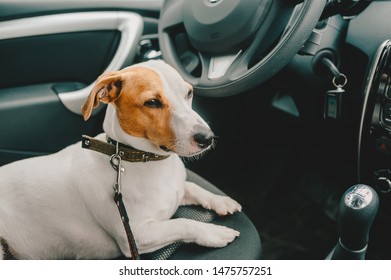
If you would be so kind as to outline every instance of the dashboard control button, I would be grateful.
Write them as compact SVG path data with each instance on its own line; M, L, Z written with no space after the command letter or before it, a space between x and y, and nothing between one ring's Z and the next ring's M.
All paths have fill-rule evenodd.
M376 150L382 153L389 155L391 155L391 141L387 139L381 138L377 138L376 141Z
M383 106L383 111L382 115L384 123L388 124L386 125L391 125L391 103L385 103Z

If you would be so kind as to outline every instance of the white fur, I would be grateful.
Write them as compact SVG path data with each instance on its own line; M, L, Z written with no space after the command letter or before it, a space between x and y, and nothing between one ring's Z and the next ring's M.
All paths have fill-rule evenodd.
M107 155L84 149L78 142L54 154L22 160L0 167L0 237L5 240L16 257L22 259L109 259L124 255L130 258L130 252L125 232L115 204L112 197L116 174L110 163ZM240 211L240 205L228 197L211 194L193 183L186 182L185 167L177 154L171 153L168 159L144 163L121 162L126 171L122 175L122 194L129 215L131 227L140 253L151 252L176 241L195 242L201 245L212 247L223 247L236 238L240 234L232 229L212 224L208 224L185 219L170 219L180 204L199 204L222 215ZM183 101L186 93L185 83L173 69L164 63L158 62L142 64L157 71L164 83L165 91L175 111L172 122L178 143L182 143L180 153L185 156L203 152L191 142L190 136L196 124L207 125L200 116L191 109L191 102ZM113 106L109 103L104 123L105 133L96 136L105 142L106 134L114 139L139 149L161 154L168 154L146 140L129 135L120 128ZM2 257L2 249L0 244L0 260Z

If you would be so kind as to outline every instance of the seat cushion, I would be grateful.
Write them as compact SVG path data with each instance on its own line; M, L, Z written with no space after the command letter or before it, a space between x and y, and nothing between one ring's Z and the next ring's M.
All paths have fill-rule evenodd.
M174 218L182 217L197 220L204 222L212 222L215 224L226 226L234 229L240 231L240 236L225 247L221 248L209 248L193 244L179 242L172 244L152 253L143 255L142 259L152 259L203 260L256 260L261 258L261 242L257 230L245 213L241 212L225 217L220 217L213 212L205 209L199 206L181 206L173 217ZM187 170L188 180L193 182L211 192L216 194L225 195L222 191L209 182L190 170Z

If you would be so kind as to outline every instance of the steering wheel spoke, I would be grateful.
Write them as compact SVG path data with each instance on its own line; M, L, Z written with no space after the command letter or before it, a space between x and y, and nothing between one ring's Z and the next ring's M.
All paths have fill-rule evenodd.
M196 87L200 87L204 88L212 86L219 86L217 85L233 82L239 77L243 75L249 71L249 67L250 63L254 58L254 52L248 52L245 50L239 50L234 52L220 55L210 55L202 53L198 53L201 59L202 63L201 62L202 67L200 79L196 81Z
M220 79L226 75L228 69L232 66L234 62L240 55L242 51L242 50L237 51L239 52L235 52L231 54L220 55L212 56L209 60L209 64L207 76L209 80L216 80Z

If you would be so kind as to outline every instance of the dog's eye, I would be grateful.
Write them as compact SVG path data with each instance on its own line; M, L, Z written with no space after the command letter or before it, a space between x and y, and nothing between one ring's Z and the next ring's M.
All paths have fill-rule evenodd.
M192 98L193 94L193 90L189 90L187 94L187 98L189 99Z
M144 106L151 108L162 108L163 106L163 105L160 100L156 99L151 99L147 101L144 104Z

